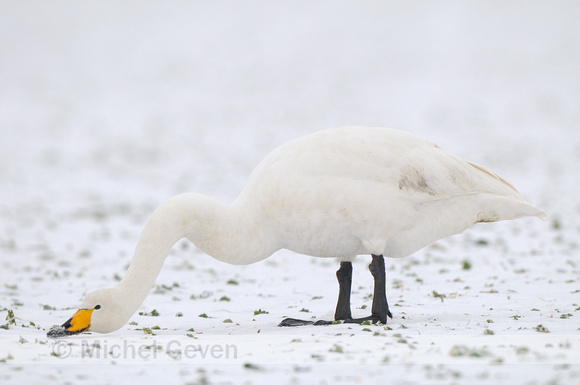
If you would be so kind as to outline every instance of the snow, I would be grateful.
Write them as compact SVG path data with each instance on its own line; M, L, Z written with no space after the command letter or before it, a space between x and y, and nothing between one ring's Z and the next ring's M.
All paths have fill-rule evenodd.
M0 382L5 383L289 383L396 383L566 384L580 381L580 217L580 66L580 7L577 2L300 2L3 2L0 8L0 327ZM71 316L87 292L115 284L127 265L144 222L155 207L177 192L197 191L231 203L254 167L268 151L289 140L319 129L345 125L388 126L425 136L452 152L490 168L515 185L526 198L552 215L547 222L529 218L511 222L478 225L402 260L387 260L388 298L395 318L386 325L336 325L321 327L277 328L283 316L331 319L337 295L336 263L282 251L265 261L249 266L232 266L213 260L184 241L175 246L141 312L158 316L136 314L122 330L108 335L85 334L55 341L46 338L47 329ZM352 306L355 317L369 314L373 281L366 267L371 258L359 257L354 264Z

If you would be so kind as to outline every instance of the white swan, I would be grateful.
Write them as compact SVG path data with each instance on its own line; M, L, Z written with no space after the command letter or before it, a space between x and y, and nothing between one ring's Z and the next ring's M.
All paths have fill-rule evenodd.
M150 291L172 246L181 238L187 238L205 253L221 261L233 264L250 264L264 259L283 248L315 257L338 258L341 262L337 275L340 287L335 318L355 323L367 319L384 323L390 314L385 293L385 275L383 255L396 258L407 256L441 238L461 232L474 223L515 219L526 216L547 217L546 213L526 202L510 184L484 168L456 157L428 141L410 134L383 128L347 127L316 132L283 145L271 152L253 171L245 188L232 205L226 205L203 195L188 193L172 197L155 211L143 229L126 275L117 286L92 292L86 296L77 312L65 324L48 332L49 337L57 337L87 330L104 333L120 329L138 309ZM373 258L370 268L376 281L371 317L353 320L350 314L351 261L360 254L371 254ZM311 323L287 318L281 326Z

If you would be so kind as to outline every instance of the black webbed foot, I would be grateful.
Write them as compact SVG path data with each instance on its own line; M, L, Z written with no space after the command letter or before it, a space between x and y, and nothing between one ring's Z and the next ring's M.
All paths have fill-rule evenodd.
M283 320L282 320L278 326L281 327L293 327L298 326L313 325L317 326L324 325L329 325L333 323L333 321L320 320L316 321L310 321L291 318L287 318Z
M372 315L366 317L350 319L343 320L344 323L357 324L361 324L365 322L365 321L369 321L373 324L381 323L382 324L387 324L386 316L384 319L379 315ZM391 313L387 309L387 316L392 319L393 318Z

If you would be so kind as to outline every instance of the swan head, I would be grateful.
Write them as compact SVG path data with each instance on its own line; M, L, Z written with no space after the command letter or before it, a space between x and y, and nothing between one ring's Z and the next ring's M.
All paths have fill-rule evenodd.
M126 307L123 307L120 301L121 296L116 291L114 287L107 289L101 289L88 294L84 299L81 304L78 311L73 314L65 323L58 327L51 329L47 334L48 337L57 338L81 333L86 331L102 333L108 333L116 330L122 327L128 320L133 313L127 315Z

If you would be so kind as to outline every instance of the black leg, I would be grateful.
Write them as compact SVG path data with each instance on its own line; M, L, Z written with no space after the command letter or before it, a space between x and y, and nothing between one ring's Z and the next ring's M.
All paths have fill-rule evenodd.
M339 297L337 303L335 314L335 320L347 320L352 319L350 305L350 299L352 279L352 263L347 261L345 262L341 262L339 270L336 273L339 285ZM332 321L321 320L315 321L317 322L291 318L287 318L282 320L279 326L290 326L319 325L327 325L332 323Z
M389 309L386 294L386 277L384 257L383 256L372 255L372 262L369 267L370 271L374 278L374 292L372 306L372 316L377 317L381 323L386 324L387 322L387 316L392 319L392 315Z
M349 262L341 262L340 269L336 272L339 285L339 295L335 315L335 320L344 320L345 323L355 323L359 324L365 321L370 321L374 323L380 322L386 325L387 321L387 317L392 318L392 315L389 309L386 294L386 276L384 258L382 255L372 255L372 260L369 269L374 279L374 292L371 312L371 316L361 318L353 319L351 315L350 304L350 298L352 278L352 264ZM282 320L279 326L325 325L331 324L331 321L320 320L315 322L289 318Z
M392 319L392 315L389 310L386 295L386 277L384 259L383 255L372 255L372 261L369 268L374 279L374 292L371 312L371 316L361 318L345 320L345 323L355 323L359 324L365 321L370 321L374 323L380 322L386 325L387 321L387 316Z
M335 320L346 320L352 318L351 312L350 301L351 290L352 280L352 263L347 261L345 262L341 262L339 270L336 273L339 285L339 295L336 308L335 315Z

